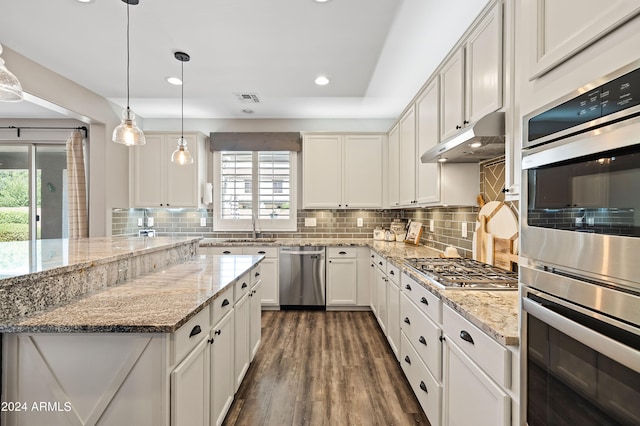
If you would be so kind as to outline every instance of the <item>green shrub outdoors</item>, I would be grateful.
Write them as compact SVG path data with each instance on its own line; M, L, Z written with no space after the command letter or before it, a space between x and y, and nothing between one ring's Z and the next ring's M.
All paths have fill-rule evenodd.
M21 241L29 239L29 228L28 224L14 223L0 223L0 242L11 241Z
M13 224L27 224L28 226L29 220L29 215L27 211L0 211L0 224L12 223Z

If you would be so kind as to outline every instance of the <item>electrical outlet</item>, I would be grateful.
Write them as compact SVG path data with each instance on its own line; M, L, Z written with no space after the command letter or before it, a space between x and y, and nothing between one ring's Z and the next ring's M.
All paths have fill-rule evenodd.
M206 219L205 217L201 217L200 220L200 226L202 227L206 226Z
M147 220L147 225L150 227L154 226L154 218L152 217L148 217Z
M308 227L316 227L316 218L305 218L305 226Z
M430 232L434 232L434 220L430 220L429 223L429 228Z
M143 218L138 218L137 221L137 225L138 227L142 227L143 225Z
M357 218L357 227L363 227L363 218Z
M467 224L466 222L462 222L461 227L461 234L463 238L467 238Z

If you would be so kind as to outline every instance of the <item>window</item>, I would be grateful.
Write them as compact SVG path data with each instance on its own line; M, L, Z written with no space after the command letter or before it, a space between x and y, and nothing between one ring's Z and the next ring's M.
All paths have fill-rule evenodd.
M296 153L287 151L219 151L214 154L215 165L214 172L215 180L214 201L214 231L233 230L252 230L254 220L258 231L296 231L296 201L295 197L296 167Z

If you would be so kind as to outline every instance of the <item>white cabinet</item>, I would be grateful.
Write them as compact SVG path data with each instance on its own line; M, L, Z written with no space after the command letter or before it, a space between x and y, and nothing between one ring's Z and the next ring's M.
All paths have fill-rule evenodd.
M417 187L416 191L418 204L437 203L440 201L440 181L439 164L420 162L420 156L426 151L436 145L439 141L439 80L437 75L426 87L416 102L417 140L417 150L416 154L417 172Z
M549 71L620 26L640 11L640 3L636 0L613 0L605 2L598 0L566 0L560 1L539 0L531 2L535 9L529 18L535 22L534 31L530 36L529 50L530 60L528 79L534 79Z
M386 336L387 310L387 283L388 279L385 272L380 268L376 268L376 280L375 285L377 294L376 298L377 300L376 317L382 331Z
M441 141L449 138L460 132L465 126L476 121L483 116L502 107L503 55L502 36L503 32L502 15L502 5L499 1L477 25L472 31L462 47L456 52L444 63L440 73L441 89L440 99L441 105L440 129Z
M400 290L397 284L389 278L386 284L388 284L387 293L387 338L393 352L397 359L399 359L400 353Z
M250 301L250 359L253 360L261 343L261 309L262 289L263 285L262 280L258 280L253 286L249 295Z
M378 134L372 135L357 134L349 135L323 135L305 134L303 138L303 208L383 208L383 136Z
M131 197L130 204L134 207L202 207L202 188L206 180L207 173L206 164L205 135L198 133L184 134L189 150L194 158L194 164L179 166L170 161L171 155L177 145L179 134L153 133L146 133L146 144L132 148L130 164L130 191Z
M416 195L416 169L417 165L416 148L416 124L415 107L413 106L400 118L399 125L399 200L400 206L414 206L417 204Z
M210 405L210 424L215 425L221 425L233 400L235 388L234 383L234 363L234 317L233 312L228 312L211 330L210 334L211 350L210 359L211 371L210 392L211 396Z
M260 279L262 282L260 290L261 295L260 298L263 308L277 308L279 305L279 276L278 253L278 247L251 247L242 247L242 254L249 255L264 255L265 257L260 264Z
M370 298L370 308L376 318L377 318L378 292L377 289L377 268L375 264L375 255L373 251L370 251L369 258L369 276Z
M388 205L391 207L400 207L400 192L399 194L400 186L400 138L399 140L400 134L399 125L395 125L388 134Z
M357 304L358 295L357 294L357 260L355 248L337 247L329 247L327 250L327 259L328 257L326 276L327 274L327 307L334 306L353 306Z
M209 421L210 359L208 333L192 351L171 373L171 425L207 425Z
M239 387L248 369L250 362L250 299L248 291L237 300L234 309L234 327L235 331L234 336L235 352L233 360L234 362L234 375L235 379L234 394Z

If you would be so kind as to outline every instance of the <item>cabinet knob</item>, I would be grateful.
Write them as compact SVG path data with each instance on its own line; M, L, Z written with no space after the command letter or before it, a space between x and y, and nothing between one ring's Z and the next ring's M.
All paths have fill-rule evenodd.
M258 272L257 271L254 275L255 277L259 277L261 274Z
M217 330L213 333L215 333L215 335L221 335L221 330Z
M248 287L246 286L248 286L246 282L243 282L241 288L243 289Z
M408 284L406 286L405 284L405 289L409 290L410 291L412 290L411 286Z
M427 345L426 338L425 340L424 336L420 336L418 340L420 343L426 346Z
M422 380L420 383L420 389L427 393L428 393L428 391L426 385Z
M207 339L207 343L212 344L214 343L214 339L212 337L211 339Z
M410 325L411 323L409 318L407 317L405 317L404 320L405 323Z
M189 335L189 339L190 338L197 335L201 333L201 327L198 325L197 325L193 327Z
M380 261L379 264L381 267L383 264L383 262Z
M464 120L463 123L465 125L469 124L469 121L468 120Z
M228 299L224 299L221 306L224 307L230 304L230 303Z
M457 125L456 124L456 129L461 129L462 127L463 126Z
M428 306L429 305L428 300L424 297L422 297L420 301L422 303Z
M501 190L502 193L506 193L510 192L510 189L505 187Z
M474 342L470 334L465 330L461 330L460 334L460 338L472 344L474 344Z
M411 362L409 356L407 356L409 355L405 356L404 360L409 364L411 364Z

